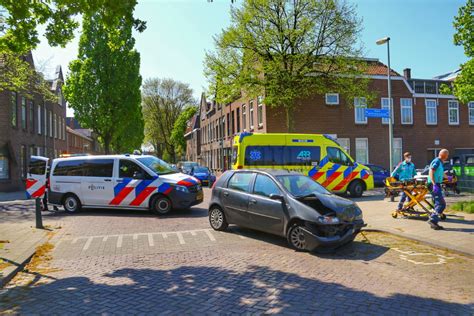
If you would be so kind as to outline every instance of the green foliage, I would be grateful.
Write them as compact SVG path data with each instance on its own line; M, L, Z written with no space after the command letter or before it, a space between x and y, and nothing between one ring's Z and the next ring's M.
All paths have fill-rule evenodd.
M70 63L70 72L63 90L71 108L75 110L75 116L84 127L92 129L97 134L107 154L112 151L128 152L140 148L143 138L143 131L144 125L140 107L141 97L140 91L141 77L139 73L140 61L140 55L134 48L135 41L132 35L133 18L131 12L126 16L116 19L115 24L110 27L104 23L104 13L97 13L90 15L85 15L83 21L83 32L80 39L78 58Z
M142 100L143 116L145 120L145 140L152 144L158 156L166 157L166 161L176 162L177 152L178 149L171 138L174 125L184 108L191 104L195 104L193 97L193 90L188 86L190 85L169 79L152 78L145 81L142 90ZM163 152L159 151L164 148Z
M197 106L188 106L181 112L174 124L170 139L175 146L178 156L184 155L186 148L186 141L184 137L185 132L187 127L187 125L191 118L196 114L197 110Z
M462 202L457 202L450 206L450 209L456 211L460 211L462 212L474 214L474 201L460 201Z
M209 82L209 93L216 96L216 102L227 103L239 98L242 90L251 97L261 95L266 97L264 101L268 106L283 107L286 113L286 122L288 131L293 131L293 115L299 100L317 93L337 92L344 97L351 99L355 96L370 96L367 90L368 80L361 77L365 65L360 61L361 48L355 47L360 29L360 21L356 16L354 7L343 1L335 0L318 0L298 1L276 0L245 0L242 6L231 9L231 25L215 38L216 51L206 53L205 74Z
M474 57L474 0L468 0L465 6L461 7L459 10L458 16L456 16L453 24L456 30L454 37L454 42L456 45L463 46L465 53L470 59L465 63L461 65L461 73L454 79L452 93L463 103L467 103L474 100L474 62L472 58ZM442 93L449 93L449 89L443 88Z

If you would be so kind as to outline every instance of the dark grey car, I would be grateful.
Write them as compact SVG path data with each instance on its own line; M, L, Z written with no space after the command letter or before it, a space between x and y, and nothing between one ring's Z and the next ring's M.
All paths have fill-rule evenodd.
M312 179L299 173L280 170L232 170L224 173L217 181L212 191L212 196L209 208L209 219L211 227L216 230L225 230L229 224L233 224L286 237L290 246L298 250L307 250L312 251L319 247L335 248L344 244L351 242L365 225L362 216L362 212L356 203L344 198L334 195Z

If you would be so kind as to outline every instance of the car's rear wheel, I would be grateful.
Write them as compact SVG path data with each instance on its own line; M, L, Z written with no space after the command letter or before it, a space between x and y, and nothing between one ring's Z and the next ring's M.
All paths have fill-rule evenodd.
M76 213L81 210L82 205L79 199L76 195L72 194L67 194L69 195L66 195L63 201L63 205L64 209L67 213Z
M152 207L150 207L152 212L158 215L164 215L169 213L172 209L172 204L170 199L165 196L161 195L154 197L150 205Z
M287 235L287 239L290 246L294 249L299 251L303 251L306 250L306 241L305 236L303 232L302 226L299 224L294 224L288 231Z
M223 211L220 207L216 206L212 206L209 211L209 221L211 226L214 230L221 231L225 230L228 226L228 223L225 217L225 215Z
M348 189L351 197L361 197L363 193L364 189L364 187L361 181L355 181L351 183Z

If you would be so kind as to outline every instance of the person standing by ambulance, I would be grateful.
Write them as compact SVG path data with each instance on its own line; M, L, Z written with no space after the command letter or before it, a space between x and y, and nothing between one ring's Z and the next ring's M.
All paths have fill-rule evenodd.
M430 216L428 222L433 230L440 230L445 229L438 224L440 215L442 214L446 207L446 203L444 199L441 185L443 181L444 171L443 162L447 160L449 156L449 151L446 149L442 149L439 153L438 157L433 160L430 165L429 170L428 182L434 202L434 212Z
M399 181L405 181L413 179L416 174L416 170L414 164L410 161L412 160L412 156L410 152L405 152L404 155L404 161L400 162L390 176L398 178ZM404 203L408 197L407 196L403 191L397 208L398 212L399 211L403 208Z

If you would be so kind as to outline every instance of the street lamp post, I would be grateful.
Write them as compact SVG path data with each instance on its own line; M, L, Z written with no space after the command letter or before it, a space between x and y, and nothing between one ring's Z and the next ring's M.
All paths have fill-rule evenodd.
M390 37L386 37L376 41L376 44L379 45L387 44L388 67L387 73L388 79L388 88L389 110L389 159L390 173L393 169L393 104L391 94L391 79L390 52L390 47L389 43L390 41Z

